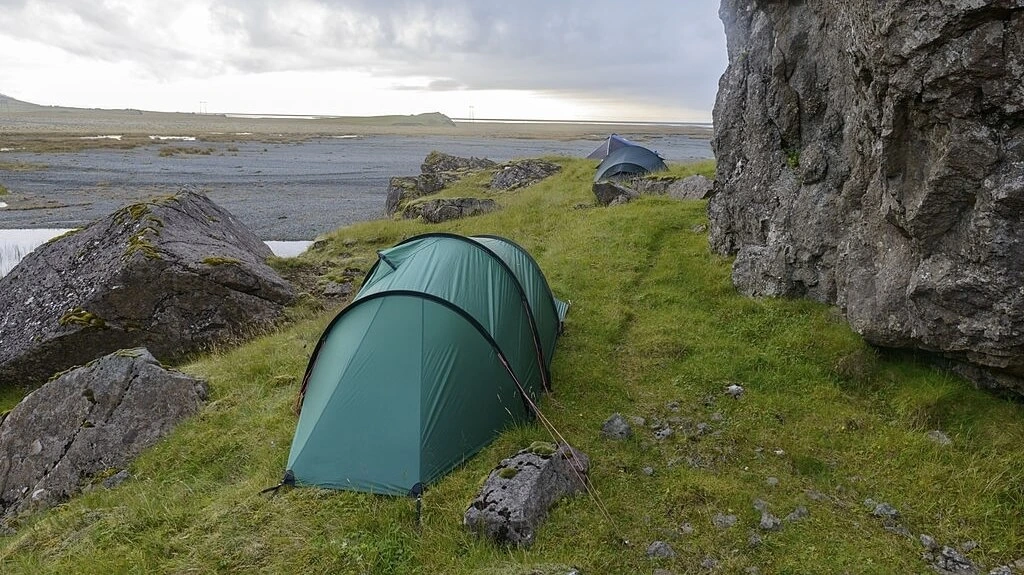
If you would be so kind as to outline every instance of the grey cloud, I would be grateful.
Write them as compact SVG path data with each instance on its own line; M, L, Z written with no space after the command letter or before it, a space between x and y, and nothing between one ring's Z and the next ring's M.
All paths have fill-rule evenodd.
M188 47L189 38L175 38L161 30L162 21L177 3L155 2L152 10L166 12L149 22L132 22L103 3L81 3L71 0L43 0L52 10L76 15L87 29L85 34L63 34L60 29L34 30L26 21L19 32L76 53L109 60L132 60L156 75L179 72L217 74L229 69L245 72L356 69L382 75L436 78L426 89L528 89L537 91L582 93L597 97L645 100L663 104L710 110L720 73L725 69L725 42L715 0L615 0L396 0L313 0L297 5L310 7L305 11L276 0L219 0L208 8L218 32L231 36L237 48L217 54L200 54ZM0 5L10 5L12 0L0 0Z

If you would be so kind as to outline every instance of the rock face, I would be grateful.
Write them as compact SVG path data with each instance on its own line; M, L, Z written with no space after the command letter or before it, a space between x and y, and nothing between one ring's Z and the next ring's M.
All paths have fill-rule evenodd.
M437 223L487 213L498 209L497 203L491 199L467 198L440 198L410 205L403 212L403 217L409 219L421 217L429 223Z
M886 0L871 3L722 0L721 12L728 38L729 66L722 78L714 113L717 178L709 209L711 246L721 253L736 255L732 280L742 293L758 296L803 296L839 305L854 328L873 344L929 350L951 360L981 386L1003 386L1024 394L1024 234L1024 89L1024 4L1010 0L931 2L923 0Z
M173 361L217 343L244 337L271 326L294 296L292 288L264 263L271 250L230 214L200 194L187 191L162 200L129 206L80 230L39 247L0 280L0 385L38 386L54 373L84 363L119 349L144 346L163 361Z
M198 412L206 395L206 384L181 373L165 370L145 348L120 351L102 358L89 365L69 371L26 396L0 423L0 515L8 518L24 510L45 507L61 502L78 492L82 485L103 473L123 468L143 450L168 433L180 421Z
M421 174L414 176L402 176L392 177L389 181L385 207L385 216L391 216L400 213L402 217L409 218L419 217L419 213L407 215L407 207L410 201L442 190L450 184L475 171L495 168L497 164L491 160L479 158L463 158L433 151L426 156L421 167Z
M421 166L421 173L428 174L463 172L493 168L498 165L493 161L485 158L474 158L476 157L465 158L454 156L437 151L433 151L428 154Z
M585 488L583 481L589 469L589 459L581 452L565 445L559 446L539 442L501 462L490 474L477 496L465 512L464 523L469 530L498 542L527 547L533 543L535 532L546 516L549 509L562 497L572 495Z
M497 190L514 190L534 184L556 173L561 170L561 166L544 160L536 159L526 159L511 162L502 166L494 175L490 183L490 188Z

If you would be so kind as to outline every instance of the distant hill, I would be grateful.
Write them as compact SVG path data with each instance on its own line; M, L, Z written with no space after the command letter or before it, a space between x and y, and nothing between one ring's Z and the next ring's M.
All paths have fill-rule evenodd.
M329 120L350 125L395 126L439 126L454 127L455 123L447 116L437 112L409 115L353 116L330 116ZM126 111L119 109L80 108L60 106L44 106L19 100L0 93L0 112L38 112L49 110L67 112L79 111L96 112L122 112ZM164 112L145 112L149 114L164 114ZM138 114L141 110L132 110Z
M43 106L15 99L4 94L0 93L0 112L9 111L25 112L26 111L36 111L44 107Z

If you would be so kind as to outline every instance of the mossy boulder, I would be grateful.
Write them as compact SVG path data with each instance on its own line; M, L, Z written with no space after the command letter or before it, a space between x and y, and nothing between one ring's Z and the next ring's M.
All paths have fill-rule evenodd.
M127 206L88 225L79 232L58 238L35 250L0 280L0 387L14 385L37 386L55 373L120 349L145 346L160 360L172 362L209 347L246 337L270 327L294 296L293 288L263 262L272 252L231 214L197 192L186 191L164 199Z

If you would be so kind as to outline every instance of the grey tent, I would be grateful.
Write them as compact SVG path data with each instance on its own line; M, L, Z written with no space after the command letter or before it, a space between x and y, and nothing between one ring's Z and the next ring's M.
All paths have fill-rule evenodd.
M641 146L632 145L620 148L607 156L598 167L593 181L598 181L618 176L641 175L651 172L663 171L668 169L663 160L654 152Z
M587 156L587 159L604 159L611 153L623 147L637 145L632 142L616 134L612 134L597 148Z

